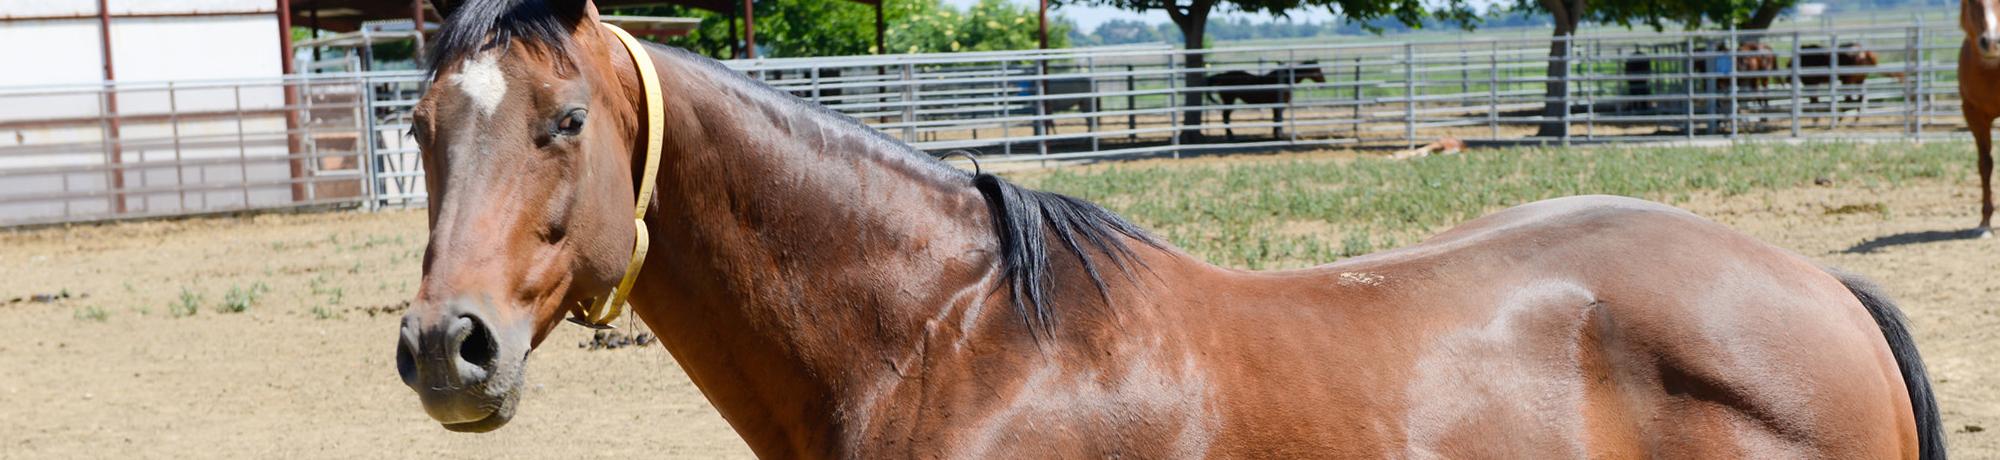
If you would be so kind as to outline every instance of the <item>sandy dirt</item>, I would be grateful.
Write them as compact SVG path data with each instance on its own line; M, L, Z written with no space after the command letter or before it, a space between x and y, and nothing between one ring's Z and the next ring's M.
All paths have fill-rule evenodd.
M735 458L749 452L659 346L587 352L577 346L590 336L583 328L564 326L529 360L530 387L512 424L492 434L470 435L445 432L423 414L414 395L396 378L392 356L397 318L417 279L425 232L422 211L252 216L132 223L0 233L0 385L0 457L351 458L434 456ZM1972 223L1975 197L1969 180L1882 185L1835 184L1732 196L1696 196L1678 204L1813 259L1868 275L1884 283L1910 314L1936 383L1954 455L1963 458L2000 458L2000 369L1993 354L2000 345L2000 239L1967 240L1954 233ZM232 289L261 292L243 313L220 313ZM72 296L50 302L6 299L66 291ZM200 309L192 316L173 315L184 294Z

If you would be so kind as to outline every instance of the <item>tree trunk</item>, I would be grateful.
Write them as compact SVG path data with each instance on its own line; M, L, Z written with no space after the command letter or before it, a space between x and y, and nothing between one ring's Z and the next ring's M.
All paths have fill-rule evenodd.
M1205 53L1191 52L1186 55L1185 63L1184 107L1181 138L1183 142L1198 142L1202 136L1200 129L1205 92L1196 90L1205 87ZM1184 50L1193 51L1205 49L1205 29L1207 17L1217 0L1194 0L1183 12L1170 2L1166 9L1169 16L1182 32L1184 40Z
M1761 0L1757 8L1745 22L1736 26L1739 31L1753 31L1739 36L1739 42L1752 43L1761 42L1764 37L1764 32L1772 26L1784 10L1796 4L1796 0Z
M1573 44L1566 39L1573 36L1582 15L1584 6L1584 0L1540 0L1543 7L1552 13L1555 25L1547 67L1546 100L1543 115L1545 119L1536 135L1543 137L1567 137L1569 126L1565 119L1570 109L1568 102L1565 97L1567 93L1568 57Z
M1182 141L1198 141L1202 136L1201 131L1198 127L1202 122L1204 97L1207 93L1197 90L1206 86L1205 77L1205 55L1201 53L1188 53L1185 60L1185 79L1183 107L1187 109L1183 114ZM1185 48L1191 51L1204 49L1205 20L1197 20L1187 24L1181 24L1181 30L1186 41Z
M1795 3L1789 0L1762 0L1757 9L1747 21L1739 26L1739 30L1767 30L1773 25L1783 11Z

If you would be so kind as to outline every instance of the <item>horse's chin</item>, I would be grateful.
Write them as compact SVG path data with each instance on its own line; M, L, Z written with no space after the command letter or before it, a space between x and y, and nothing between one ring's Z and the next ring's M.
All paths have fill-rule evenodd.
M442 427L450 431L465 433L484 433L496 430L504 426L512 419L512 409L508 408L488 414L485 418L471 422L455 423L441 423Z

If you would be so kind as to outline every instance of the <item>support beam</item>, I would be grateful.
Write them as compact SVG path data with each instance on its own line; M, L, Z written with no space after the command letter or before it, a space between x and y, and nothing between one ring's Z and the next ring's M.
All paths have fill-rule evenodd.
M1038 21L1039 27L1039 48L1045 50L1049 48L1047 20L1048 0L1040 0L1039 17Z
M308 200L307 184L303 182L306 175L305 162L299 157L303 149L303 142L296 133L299 122L298 114L294 109L298 100L297 87L286 82L283 86L287 139L287 156L289 157L292 197L295 202ZM291 33L292 17L289 0L275 0L277 4L278 24L281 54L281 70L284 76L290 76L294 73L293 50Z
M309 13L310 28L312 28L312 34L310 38L317 39L322 28L322 24L320 20L320 14L321 8L319 2L313 2L310 7L311 9ZM314 46L312 49L312 62L315 64L322 60L322 47Z
M744 30L745 54L746 58L753 59L757 58L756 44L755 40L754 2L751 0L742 0L744 25Z
M122 167L122 139L118 112L117 93L115 89L115 71L111 30L111 16L108 7L108 0L97 0L101 38L101 47L103 66L103 76L106 87L102 117L106 120L104 138L108 165L108 183L111 194L111 206L115 214L124 214L127 210L127 202L124 190L124 171Z
M425 29L424 0L411 0L411 18L413 22L414 34L413 60L421 66L425 63L426 43L424 33Z
M888 54L885 38L886 33L886 24L884 18L884 0L877 0L874 6L875 34L876 54Z
M739 39L738 28L738 22L734 12L724 11L723 14L728 24L730 55L731 59L741 58L743 56L741 43Z

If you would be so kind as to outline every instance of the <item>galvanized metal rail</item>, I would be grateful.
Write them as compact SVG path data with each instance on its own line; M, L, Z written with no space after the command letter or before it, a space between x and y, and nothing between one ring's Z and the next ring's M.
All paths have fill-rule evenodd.
M850 116L931 153L968 149L991 161L1034 161L1336 145L1403 149L1448 136L1472 142L1556 144L1706 139L1793 138L1938 138L1963 136L1954 78L1960 33L1913 25L1732 32L1597 34L1555 41L1545 37L1180 50L1158 45L1037 51L731 61L729 67ZM0 226L310 206L384 207L423 204L422 168L409 131L408 112L427 84L418 71L308 75L256 81L197 81L0 89ZM1206 79L1233 70L1271 78L1234 86L1209 86ZM1857 66L1825 53L1866 50L1875 54L1875 65ZM1261 96L1256 102L1219 105L1222 93ZM1741 70L1760 54L1776 61L1774 69ZM1825 67L1799 67L1799 57L1824 56ZM1197 53L1208 63L1203 69L1185 65ZM1752 42L1769 46L1769 54L1740 46ZM1549 57L1556 44L1568 49L1567 56ZM1297 81L1315 70L1321 80Z

